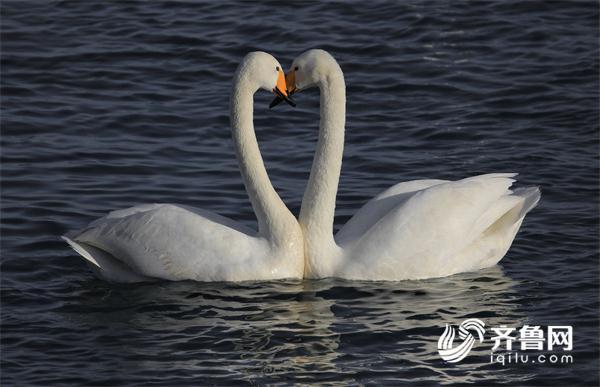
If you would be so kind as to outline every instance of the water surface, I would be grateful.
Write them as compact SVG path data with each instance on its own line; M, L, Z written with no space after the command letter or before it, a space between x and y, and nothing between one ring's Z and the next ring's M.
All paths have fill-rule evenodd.
M404 382L431 384L468 383L530 385L598 385L598 88L598 4L594 2L439 2L324 4L148 2L1 2L2 284L2 385L137 385L280 384L322 382L343 385L397 385ZM348 89L347 137L335 225L340 226L369 198L398 181L427 178L456 179L488 172L519 172L519 185L540 185L543 200L527 217L510 251L498 266L479 272L423 281L357 282L334 280L230 284L164 283L123 286L101 282L58 237L112 210L150 202L171 202L207 209L257 227L233 154L228 123L228 98L232 75L240 59L251 50L269 51L287 67L299 53L316 46L330 51L343 67ZM458 324L465 318L480 318L488 325L574 325L574 365L489 365L489 347L479 346L458 366L442 362L435 347L446 323ZM269 93L256 94L255 124L263 156L275 187L293 212L298 213L317 135L318 92L297 95L298 108L268 109Z

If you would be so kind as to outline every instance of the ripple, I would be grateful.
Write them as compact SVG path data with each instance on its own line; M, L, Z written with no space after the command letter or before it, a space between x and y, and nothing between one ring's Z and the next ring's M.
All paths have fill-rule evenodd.
M2 2L0 99L2 104L1 331L2 385L171 385L300 384L361 385L438 384L598 385L598 379L598 179L598 5L591 2L536 3L476 2L446 4L433 2L305 3L89 2ZM371 197L398 181L427 178L455 179L495 171L520 171L519 184L542 186L542 203L528 216L509 253L497 268L426 281L370 282L331 280L228 283L157 283L132 286L108 284L94 279L89 269L59 239L60 235L112 210L144 202L173 202L209 209L256 228L256 222L240 176L230 140L228 98L233 73L241 57L252 49L272 52L286 68L297 54L315 46L331 51L344 69L348 88L346 148L338 198L337 228ZM561 324L575 325L574 364L568 367L498 367L489 364L489 352L476 348L459 366L445 363L437 356L436 343L444 325L473 317L483 319L488 325ZM297 214L317 139L318 92L314 90L297 95L298 108L268 110L268 93L256 94L255 109L257 134L272 181L290 208Z

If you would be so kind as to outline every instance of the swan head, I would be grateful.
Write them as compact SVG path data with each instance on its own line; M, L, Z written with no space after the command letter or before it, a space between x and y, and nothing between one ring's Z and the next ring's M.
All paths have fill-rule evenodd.
M290 69L285 78L289 96L297 92L314 87L319 87L330 80L333 77L344 76L338 63L327 51L320 49L311 49L301 54L294 60ZM271 104L270 108L276 105L284 99L276 97Z
M288 95L288 91L282 66L272 55L264 52L256 51L246 55L238 67L235 78L235 84L244 84L251 88L254 92L260 89L273 92L279 98L294 106L295 104Z
M338 62L326 51L321 49L311 49L298 56L293 62L291 68L286 77L286 81L290 81L288 87L288 91L292 92L296 92L314 87L318 87L322 84L328 81L329 78L338 74L342 74Z

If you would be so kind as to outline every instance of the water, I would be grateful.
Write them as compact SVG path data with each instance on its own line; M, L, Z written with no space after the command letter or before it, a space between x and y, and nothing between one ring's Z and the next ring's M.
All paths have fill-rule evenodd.
M598 25L599 15L597 2L453 2L452 8L444 2L325 4L146 2L38 2L2 1L2 351L1 385L141 385L276 384L323 382L334 384L466 383L530 385L598 385L598 224ZM426 178L455 179L488 172L519 172L520 185L541 185L542 202L526 219L512 247L500 265L484 271L431 280L394 282L296 281L233 284L171 283L116 286L95 279L84 263L58 237L108 212L145 202L172 202L208 209L256 227L237 167L230 138L227 103L233 71L245 53L258 49L269 51L287 67L295 56L311 47L325 48L339 60L348 84L347 137L336 222L338 227L369 198L398 181ZM458 324L467 317L483 319L487 326L574 325L573 365L489 365L490 344L480 344L457 366L442 362L435 347L446 323ZM318 93L313 91L297 95L298 108L267 109L272 95L257 93L255 126L271 178L284 200L297 215L315 144L318 115Z

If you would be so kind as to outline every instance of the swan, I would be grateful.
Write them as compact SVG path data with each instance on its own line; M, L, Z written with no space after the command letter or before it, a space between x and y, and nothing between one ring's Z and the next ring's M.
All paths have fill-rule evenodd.
M494 265L506 254L525 216L539 202L540 192L537 187L510 190L516 173L498 173L476 176L457 181L437 180L418 180L399 183L384 191L365 204L334 236L333 227L336 196L342 162L345 120L345 83L342 70L334 58L325 51L317 49L307 51L295 59L286 77L289 94L313 87L320 88L320 125L316 150L308 183L303 197L299 219L305 242L305 278L334 277L357 280L397 280L442 277L461 272L473 271Z
M219 281L266 280L285 278L302 278L304 267L303 238L298 222L282 201L271 184L260 153L253 126L253 95L260 89L270 91L294 104L287 97L285 80L282 68L275 58L265 52L253 52L244 57L236 71L230 103L231 125L236 154L247 191L258 221L258 233L232 220L208 211L171 204L146 204L112 212L80 231L63 236L64 240L88 262L98 277L113 282L137 282L157 279L174 280Z

